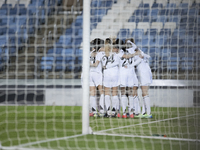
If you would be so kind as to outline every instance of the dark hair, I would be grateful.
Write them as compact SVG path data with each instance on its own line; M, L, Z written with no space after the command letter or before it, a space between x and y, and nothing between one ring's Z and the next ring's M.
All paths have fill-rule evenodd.
M94 50L93 49L93 39L90 43L90 51Z
M102 47L104 46L104 40L97 38L95 39L91 42L91 46L97 51Z
M134 38L129 38L125 40L125 42L126 44L129 39L132 43L136 44L135 43L135 42Z
M113 42L113 47L119 49L121 49L125 51L124 42L123 40L117 39L116 40L114 44Z
M112 44L112 42L110 38L106 38L105 40L105 44Z

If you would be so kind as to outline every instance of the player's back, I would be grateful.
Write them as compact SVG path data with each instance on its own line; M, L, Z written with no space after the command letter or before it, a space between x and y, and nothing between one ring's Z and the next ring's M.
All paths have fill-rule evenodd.
M102 71L102 66L101 61L103 54L102 52L95 52L97 53L93 55L91 52L90 59L90 61L93 65L96 61L100 61L99 62L98 66L94 67L90 67L90 72L96 72L101 73Z
M141 61L136 67L139 72L147 72L145 71L149 72L151 70L148 63L145 59L140 58L138 54L137 56L134 57L134 61L138 60L136 59L141 59Z
M126 58L120 57L120 71L125 71L126 72L132 69L133 68L130 68L131 63L132 65L133 59L134 58ZM122 53L126 55L132 54L131 53L130 54L128 50L125 51L121 50L120 49L121 52L119 53ZM118 55L121 56L121 54Z
M102 65L108 69L104 69L108 71L109 70L118 70L119 68L119 58L116 53L110 53L110 55L108 56L106 56L105 52L102 58Z

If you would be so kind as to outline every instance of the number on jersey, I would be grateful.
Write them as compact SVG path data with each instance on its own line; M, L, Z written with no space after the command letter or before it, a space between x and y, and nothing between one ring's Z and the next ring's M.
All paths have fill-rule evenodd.
M108 57L107 56L103 56L102 60L103 60L104 63L105 61L105 68L106 66L109 62L112 63L116 60L114 60L114 55L112 55Z
M122 63L122 67L124 67L128 65L128 64L132 64L132 58L126 59L127 58L122 58L120 59L125 61Z

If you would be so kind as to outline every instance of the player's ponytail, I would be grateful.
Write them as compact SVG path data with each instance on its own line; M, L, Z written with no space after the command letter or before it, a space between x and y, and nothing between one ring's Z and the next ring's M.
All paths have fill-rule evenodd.
M108 57L109 56L112 49L111 44L106 44L104 47L105 55Z

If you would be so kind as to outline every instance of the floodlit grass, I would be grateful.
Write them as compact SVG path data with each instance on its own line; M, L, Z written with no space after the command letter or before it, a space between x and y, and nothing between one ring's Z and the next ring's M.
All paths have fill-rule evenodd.
M94 133L100 131L104 133L115 134L117 136L101 135L89 135L79 136L67 139L62 138L81 134L82 132L81 107L76 106L72 107L66 106L0 106L0 139L2 146L11 147L33 142L40 141L41 143L27 145L27 147L42 149L42 148L53 149L120 149L162 149L166 150L173 149L200 149L200 142L190 141L178 141L167 139L153 139L149 137L155 134L166 135L166 138L171 138L200 139L200 108L162 108L156 107L152 109L153 119L133 119L111 118L90 118L90 125ZM134 137L123 137L122 135L146 136L150 138ZM50 139L56 139L52 141L46 142L44 141Z

